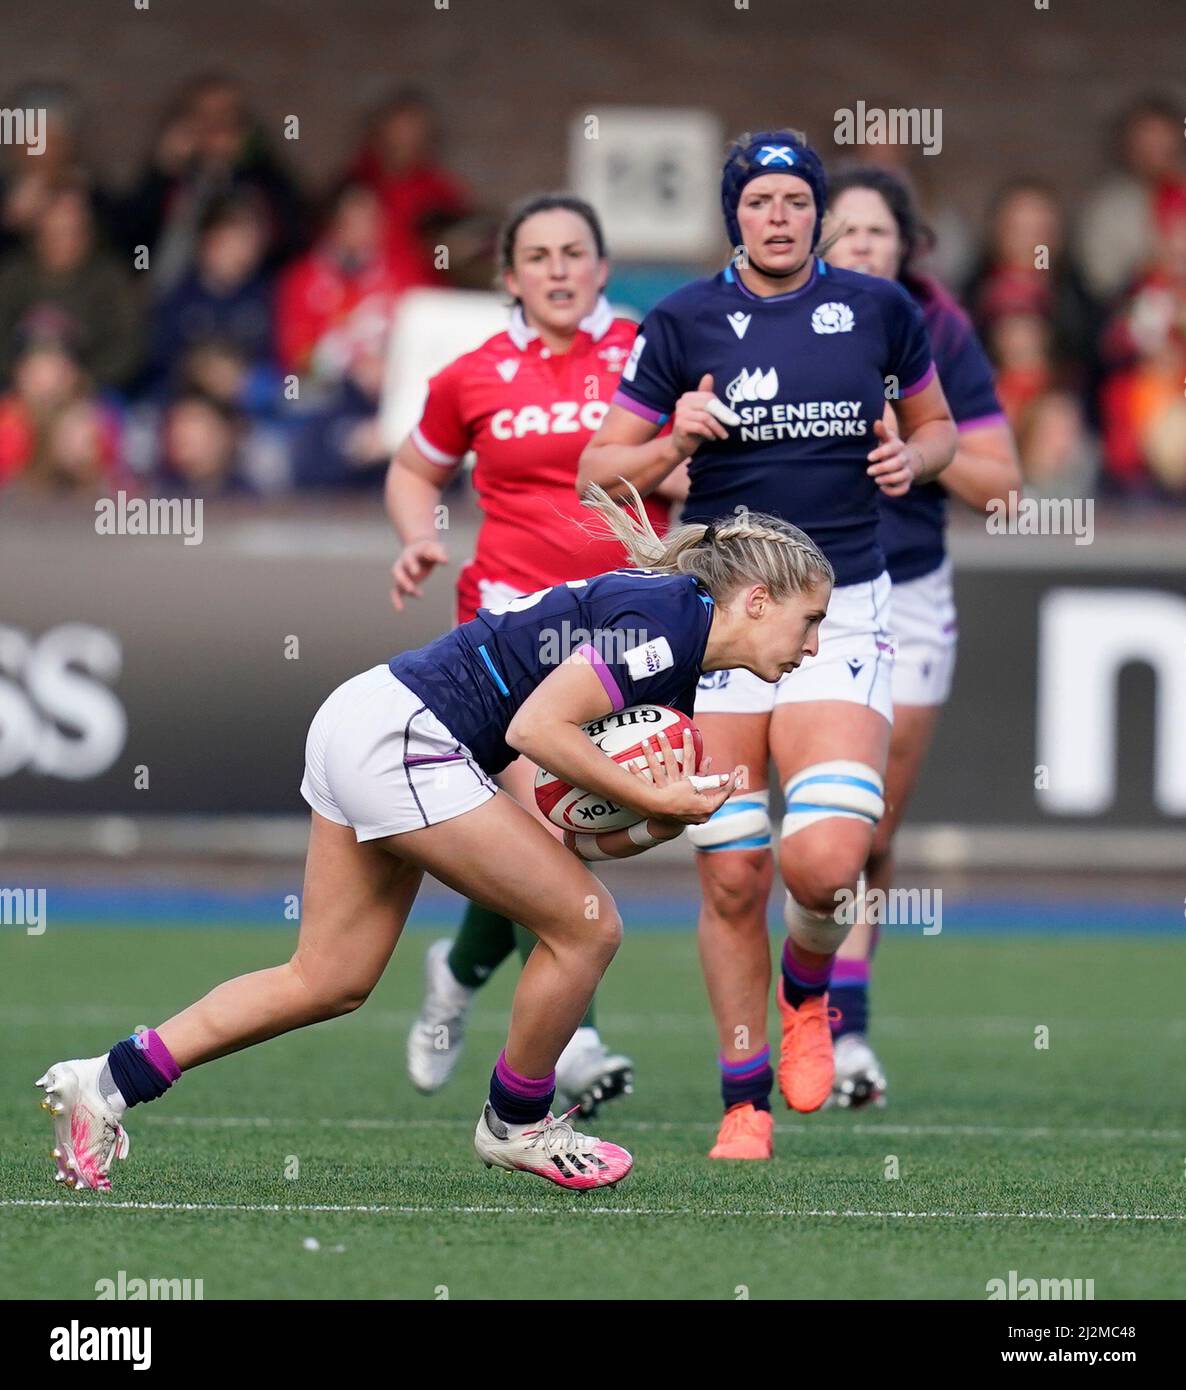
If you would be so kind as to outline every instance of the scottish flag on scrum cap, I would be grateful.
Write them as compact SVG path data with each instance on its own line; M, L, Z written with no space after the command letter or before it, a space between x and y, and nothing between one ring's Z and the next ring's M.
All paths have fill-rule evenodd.
M795 165L795 156L793 150L787 145L764 145L758 150L757 159L760 164L767 167L777 164L791 166Z
M742 243L736 212L743 189L752 179L771 173L792 173L806 182L812 189L816 206L813 246L818 242L827 199L827 181L822 163L815 151L793 132L785 130L761 132L735 142L728 153L722 173L721 204L730 245L736 247Z

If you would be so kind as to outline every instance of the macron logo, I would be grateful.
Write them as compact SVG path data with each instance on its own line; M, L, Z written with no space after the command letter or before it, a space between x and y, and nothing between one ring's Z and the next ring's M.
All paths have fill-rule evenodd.
M727 320L738 338L743 339L750 324L752 315L737 311L727 316Z
M517 373L519 365L518 361L514 359L504 359L496 364L496 370L503 381L509 384L514 378Z

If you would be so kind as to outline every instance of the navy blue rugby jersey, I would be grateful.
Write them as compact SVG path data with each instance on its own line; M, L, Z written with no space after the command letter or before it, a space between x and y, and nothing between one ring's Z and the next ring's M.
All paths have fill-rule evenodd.
M519 755L505 741L505 732L521 704L557 666L578 650L590 658L616 710L638 703L664 704L691 716L712 617L713 601L692 576L663 574L641 569L623 569L584 580L574 580L513 600L498 609L479 609L475 617L422 648L397 655L388 664L393 674L416 694L490 775L501 771Z
M867 475L867 454L879 443L872 427L883 414L890 377L903 397L921 391L935 374L921 310L895 282L834 268L817 259L809 282L797 291L762 299L746 289L732 267L685 286L660 302L642 324L613 402L659 424L667 420L682 393L697 389L704 372L712 373L715 393L743 419L726 440L706 440L691 458L689 496L682 515L685 521L707 522L741 508L771 512L803 528L829 557L841 585L873 579L886 568L878 534L878 488Z
M1003 423L1006 419L996 393L992 368L966 314L937 282L927 279L919 281L914 293L923 313L939 378L958 429L962 431ZM912 487L903 497L892 498L881 493L881 540L892 581L899 583L922 577L940 567L946 554L947 491L938 480Z

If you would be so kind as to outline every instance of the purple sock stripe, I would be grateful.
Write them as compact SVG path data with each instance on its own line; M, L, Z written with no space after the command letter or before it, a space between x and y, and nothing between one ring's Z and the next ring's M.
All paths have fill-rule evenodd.
M868 959L861 960L853 959L836 959L830 982L837 986L867 985L870 977L870 963Z
M505 1059L505 1051L499 1055L495 1069L499 1082L512 1094L527 1099L538 1099L546 1096L555 1089L556 1074L553 1070L547 1077L535 1079L522 1076L509 1067Z
M802 964L794 959L791 952L791 944L789 938L784 945L782 960L783 969L796 983L806 988L817 987L828 983L832 976L833 962L829 961L825 966L813 969Z
M576 654L584 658L593 668L610 698L614 712L624 709L625 703L621 690L607 664L599 652L590 644L585 644L578 648Z
M738 1062L729 1062L722 1055L719 1059L720 1068L723 1074L734 1079L744 1079L770 1066L770 1050L767 1046L751 1060Z
M145 1032L133 1035L137 1046L146 1055L147 1059L166 1082L171 1085L181 1077L181 1070L161 1038L154 1030L148 1028Z

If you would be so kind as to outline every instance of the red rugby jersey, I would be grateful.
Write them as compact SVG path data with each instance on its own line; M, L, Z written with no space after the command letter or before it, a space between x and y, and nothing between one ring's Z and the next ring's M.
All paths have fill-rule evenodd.
M508 329L447 366L429 382L427 402L412 439L424 456L443 467L453 467L471 448L475 454L474 482L484 514L473 557L462 570L458 582L458 621L468 621L480 604L479 583L483 580L530 592L571 579L584 578L624 565L625 553L617 541L596 539L580 528L598 520L579 505L575 485L579 456L605 417L636 333L635 323L614 316L604 298L584 321L566 354L551 353L517 308ZM669 518L669 504L653 497L645 503L653 525L662 533Z

